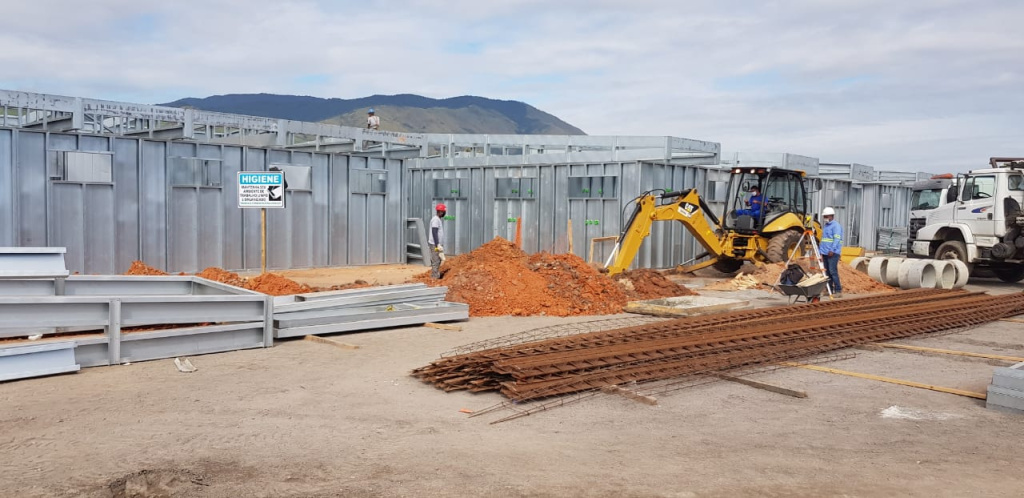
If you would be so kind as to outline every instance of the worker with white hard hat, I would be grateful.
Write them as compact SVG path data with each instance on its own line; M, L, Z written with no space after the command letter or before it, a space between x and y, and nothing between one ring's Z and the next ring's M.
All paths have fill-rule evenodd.
M831 207L826 207L822 212L822 216L824 223L821 242L819 246L819 253L821 254L825 267L833 297L842 297L842 291L838 269L841 254L843 230L839 223L835 219L835 210Z

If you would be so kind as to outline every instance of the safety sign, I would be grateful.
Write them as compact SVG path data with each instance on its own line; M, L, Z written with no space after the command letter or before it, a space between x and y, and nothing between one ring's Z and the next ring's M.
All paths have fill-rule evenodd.
M238 208L283 208L285 196L285 181L283 172L238 172Z

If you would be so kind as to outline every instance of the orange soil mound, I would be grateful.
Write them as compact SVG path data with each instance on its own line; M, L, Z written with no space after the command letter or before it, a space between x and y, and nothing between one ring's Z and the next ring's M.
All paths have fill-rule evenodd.
M246 279L245 279L236 273L228 271L218 267L208 267L195 276L238 287L246 288Z
M441 266L442 280L432 280L428 272L416 276L414 280L448 287L447 300L469 304L471 316L502 316L507 315L526 316L542 314L560 316L620 313L627 300L623 290L608 277L599 273L575 255L541 253L530 256L510 242L498 237L467 254L451 257Z
M638 269L619 273L612 278L621 285L630 300L644 300L680 296L696 295L698 294L684 286L668 280L661 272L650 269Z
M245 287L253 291L276 296L308 293L314 290L306 285L300 284L288 278L272 273L266 273L249 279Z
M163 276L168 275L167 273L147 265L140 261L133 261L127 271L122 275L148 275Z

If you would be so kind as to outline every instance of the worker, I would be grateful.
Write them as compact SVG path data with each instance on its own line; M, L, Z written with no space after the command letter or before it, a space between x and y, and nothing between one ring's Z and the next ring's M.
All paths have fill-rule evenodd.
M373 108L368 109L367 129L375 130L379 130L380 121L379 117L375 115L375 112Z
M825 207L822 213L824 223L821 242L819 246L819 253L821 254L829 281L829 285L833 297L842 297L842 291L838 269L841 254L843 230L839 223L835 219L835 210L831 207Z
M749 190L751 194L750 198L746 202L748 209L741 209L736 211L736 216L744 215L748 215L752 217L756 220L760 220L763 203L763 197L761 196L759 187L755 185L750 188Z
M428 242L430 251L431 269L431 277L437 279L441 279L440 268L441 263L444 253L444 233L442 221L446 214L446 206L442 203L438 203L435 208L435 215L431 218L428 238Z

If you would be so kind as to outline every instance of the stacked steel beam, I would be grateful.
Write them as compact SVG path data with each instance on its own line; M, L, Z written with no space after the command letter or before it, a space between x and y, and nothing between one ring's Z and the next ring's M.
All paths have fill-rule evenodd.
M532 400L630 382L642 382L699 374L708 374L798 358L865 343L972 327L1007 316L1024 313L1024 294L995 296L961 291L917 290L891 295L692 317L638 326L525 343L443 358L414 371L413 375L444 390L499 391L513 400Z

